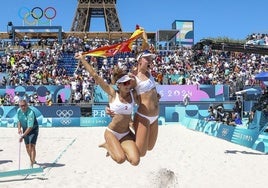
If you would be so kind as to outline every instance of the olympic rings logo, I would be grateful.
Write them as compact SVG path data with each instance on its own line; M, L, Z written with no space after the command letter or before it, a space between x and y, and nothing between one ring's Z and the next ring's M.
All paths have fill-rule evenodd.
M71 110L57 110L56 113L57 116L63 118L68 118L72 116L73 115L73 111Z
M35 7L30 10L29 8L25 7L21 7L18 12L18 16L28 25L47 24L49 24L51 20L52 20L56 17L57 13L56 9L53 7L48 7L43 10L43 9L39 7ZM44 19L47 21L42 21Z
M71 119L62 119L60 120L61 124L65 125L69 125L71 123Z
M69 125L71 123L71 119L69 118L73 115L73 111L71 110L57 110L56 113L57 116L60 117L60 122L64 125Z

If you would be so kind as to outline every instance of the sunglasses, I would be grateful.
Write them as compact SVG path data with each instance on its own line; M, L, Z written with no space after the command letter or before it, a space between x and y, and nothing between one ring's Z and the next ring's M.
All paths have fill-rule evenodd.
M24 105L18 105L21 107L26 107L26 104L22 104Z
M125 87L126 86L130 85L130 80L129 80L125 82L121 82L121 85L122 83Z

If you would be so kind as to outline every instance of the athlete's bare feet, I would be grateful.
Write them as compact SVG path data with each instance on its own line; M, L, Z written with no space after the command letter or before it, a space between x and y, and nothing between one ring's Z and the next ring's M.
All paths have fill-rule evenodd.
M109 157L110 155L107 148L107 143L105 141L104 143L99 145L100 148L105 148L107 150L106 155L106 157Z
M100 143L99 147L107 149L107 143L105 142L101 144Z

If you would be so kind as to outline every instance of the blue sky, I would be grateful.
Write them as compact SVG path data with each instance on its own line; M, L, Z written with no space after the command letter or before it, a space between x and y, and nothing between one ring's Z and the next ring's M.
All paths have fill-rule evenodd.
M194 20L194 30L195 42L198 42L200 39L210 37L226 37L234 39L245 39L247 35L255 32L268 33L267 9L268 5L268 1L262 0L226 0L222 1L218 0L166 0L162 1L158 0L117 0L117 11L123 31L130 32L134 31L136 23L142 26L148 31L153 32L163 29L171 29L172 23L176 20ZM23 26L23 16L28 8L30 10L35 7L40 7L44 9L48 7L54 7L57 13L55 18L51 21L51 25L58 26L62 26L64 31L70 31L77 6L78 0L8 0L1 6L0 17L0 32L7 32L7 22L12 21L14 26ZM91 25L90 31L105 31L103 19L93 19ZM50 16L54 12L50 10Z

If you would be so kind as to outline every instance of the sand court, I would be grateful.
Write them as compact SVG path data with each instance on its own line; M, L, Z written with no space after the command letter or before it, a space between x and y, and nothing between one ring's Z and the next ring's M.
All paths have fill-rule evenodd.
M76 188L93 187L101 188L110 187L127 187L131 188L142 187L151 187L155 188L174 187L186 188L203 187L266 187L266 168L268 165L268 157L263 153L210 136L200 132L190 130L182 126L177 125L159 126L159 136L154 150L141 159L140 165L135 167L126 162L122 164L117 164L109 157L105 157L107 151L102 148L98 148L98 145L104 141L103 135L105 127L61 128L41 128L37 145L37 155L36 159L39 165L44 168L44 172L27 176L16 176L0 178L0 187L10 188L19 187L37 188L64 187ZM16 128L0 128L0 171L14 170L18 169L19 149L18 137ZM21 168L27 168L29 163L23 142L21 152Z

